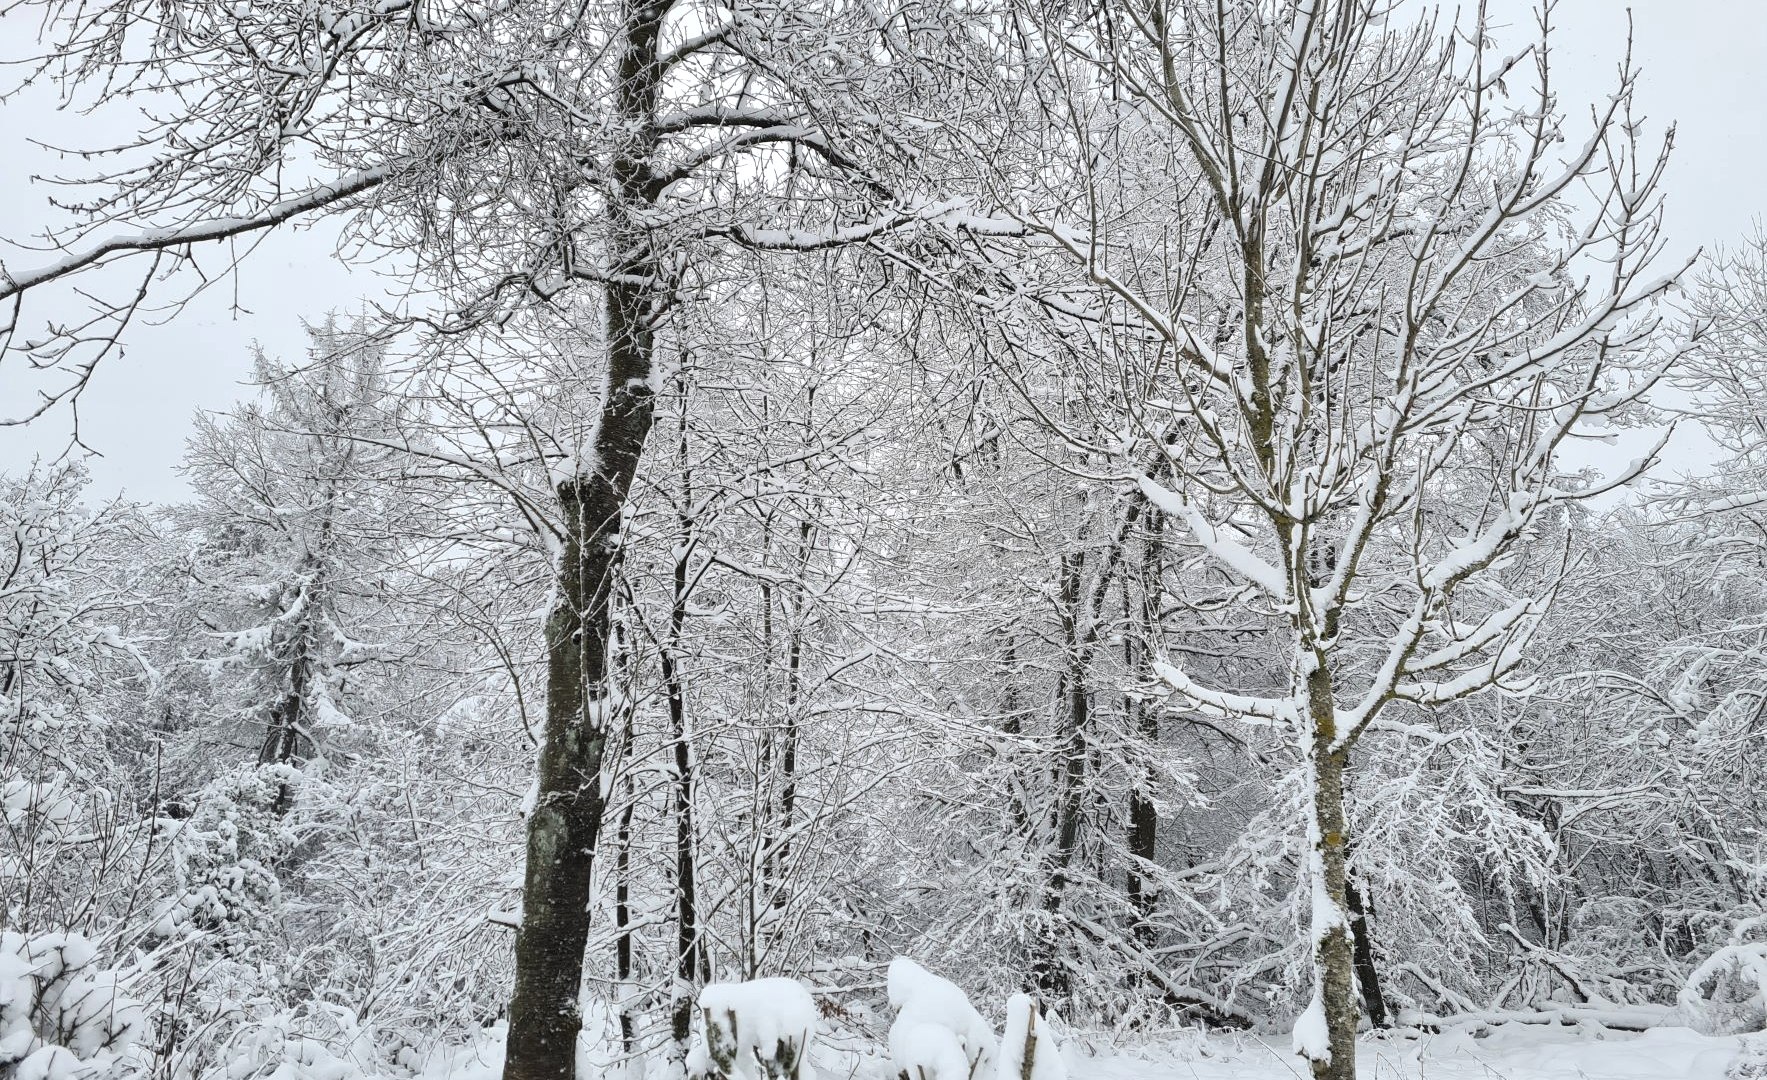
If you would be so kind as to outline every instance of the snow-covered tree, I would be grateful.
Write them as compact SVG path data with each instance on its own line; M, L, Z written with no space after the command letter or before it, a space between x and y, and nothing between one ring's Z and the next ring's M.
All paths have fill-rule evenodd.
M145 872L152 829L140 827L141 814L151 815L153 747L135 713L156 675L130 626L147 598L138 552L153 532L137 507L117 501L95 507L85 504L86 471L76 463L36 464L22 475L0 475L0 807L0 920L10 929L26 933L86 930L132 906L132 876Z
M393 426L380 349L330 322L312 329L313 347L303 364L288 366L259 353L254 376L265 401L245 403L224 416L199 415L184 465L196 499L174 517L191 547L188 572L200 590L194 598L216 643L199 658L231 685L223 700L238 713L233 727L254 745L247 759L261 764L294 765L325 754L327 739L346 736L357 723L346 693L352 669L396 658L400 642L376 642L378 623L398 597L388 579L410 531L409 496L396 492L397 466L384 443Z
M1075 309L1021 302L1029 317L1065 320L1105 379L1092 400L1117 406L1095 429L1065 421L1086 444L1117 446L1142 495L1242 590L1235 605L1286 640L1287 661L1264 682L1212 683L1174 656L1156 668L1181 703L1273 735L1301 766L1289 794L1304 826L1298 915L1311 948L1311 997L1295 1026L1295 1045L1318 1077L1353 1077L1357 1003L1349 872L1357 760L1392 743L1440 738L1430 712L1500 684L1518 688L1529 637L1554 595L1550 574L1523 592L1499 572L1562 505L1592 492L1565 475L1558 454L1566 440L1621 417L1678 352L1655 347L1653 306L1675 278L1653 274L1662 155L1639 149L1630 70L1561 157L1568 126L1557 109L1546 42L1508 58L1490 41L1482 11L1452 36L1395 24L1383 3L1345 0L1230 11L1210 4L1112 5L1098 23L1070 24L1042 15L1064 111L1056 146L1071 155L1034 190L1017 192L1016 216L1097 283L1095 303ZM1129 139L1156 141L1171 152L1147 156L1103 152ZM1599 192L1582 225L1562 230L1586 185ZM1586 259L1604 273L1586 286L1573 276ZM1639 466L1610 475L1609 486L1631 480ZM1153 453L1163 475L1138 460Z

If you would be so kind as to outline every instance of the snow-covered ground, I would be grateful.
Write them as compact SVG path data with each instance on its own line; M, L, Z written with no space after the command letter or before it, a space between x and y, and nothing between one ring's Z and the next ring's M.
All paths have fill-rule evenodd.
M1357 1074L1361 1080L1754 1080L1767 1075L1762 1066L1739 1068L1744 1060L1767 1061L1753 1045L1764 1036L1705 1036L1683 1027L1667 1027L1636 1033L1540 1025L1506 1024L1478 1037L1459 1032L1360 1043ZM1070 1040L1065 1053L1071 1080L1306 1080L1306 1064L1291 1054L1287 1036L1199 1036L1138 1047L1087 1049ZM882 1049L860 1054L825 1046L813 1059L814 1080L886 1080L890 1073ZM421 1080L497 1080L501 1046L489 1043L420 1069Z
M1364 1080L1726 1080L1728 1070L1743 1052L1742 1037L1706 1037L1686 1028L1660 1028L1639 1034L1605 1031L1598 1033L1572 1028L1509 1024L1479 1038L1457 1033L1361 1043L1357 1075ZM1286 1080L1308 1076L1305 1063L1289 1055L1287 1038L1216 1038L1179 1051L1151 1049L1139 1052L1104 1053L1092 1060L1073 1060L1073 1080Z

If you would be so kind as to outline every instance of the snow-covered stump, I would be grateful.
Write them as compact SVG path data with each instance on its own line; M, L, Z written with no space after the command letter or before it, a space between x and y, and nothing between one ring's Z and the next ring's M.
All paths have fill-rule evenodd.
M888 997L898 1014L888 1034L892 1062L902 1080L986 1080L998 1055L998 1042L992 1028L973 1007L962 989L906 958L898 957L890 965L888 975Z
M711 983L702 990L697 998L701 1022L701 1040L687 1060L688 1077L698 1080L801 1080L804 1063L816 1026L818 1012L810 993L797 981L785 978L769 978L737 983Z
M1054 1037L1034 1000L1029 995L1019 994L1009 999L1007 1021L998 1056L997 1080L1067 1080L1067 1070Z

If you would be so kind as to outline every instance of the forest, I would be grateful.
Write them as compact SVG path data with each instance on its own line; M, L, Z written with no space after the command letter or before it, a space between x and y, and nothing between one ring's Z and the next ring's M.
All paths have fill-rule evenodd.
M8 247L0 279L0 424L63 430L64 452L0 462L0 1080L1354 1080L1749 1080L1767 1071L1767 610L1767 236L1671 259L1663 197L1676 129L1637 108L1638 65L1620 54L1600 98L1560 98L1551 2L1499 32L1487 9L1389 0L5 0L0 15L32 22L38 55L3 78L53 87L71 109L138 109L140 133L74 157L46 251ZM253 269L265 236L329 228L337 260L400 284L396 298L307 313L304 351L258 350L238 405L196 415L180 470L188 498L150 504L98 491L73 417L140 330ZM1693 469L1664 449L1688 437L1709 451Z

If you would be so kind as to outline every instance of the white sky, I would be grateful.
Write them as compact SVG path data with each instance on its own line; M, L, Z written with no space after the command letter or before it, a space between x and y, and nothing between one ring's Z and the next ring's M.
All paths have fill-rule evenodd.
M103 455L91 462L97 496L123 491L142 500L176 499L186 491L175 471L195 410L223 408L240 396L254 341L276 355L295 357L306 347L301 324L386 289L373 273L340 265L325 235L308 230L270 237L236 281L217 286L169 325L136 324L126 339L127 352L103 366L81 405L80 430L85 442ZM1676 153L1667 178L1672 256L1740 238L1767 209L1767 97L1757 73L1767 56L1767 0L1633 0L1636 59L1643 69L1639 104L1654 129L1673 119L1680 125ZM93 117L55 109L53 97L35 90L0 106L0 237L17 240L34 236L59 216L48 207L49 188L30 177L68 167L30 145L32 138L76 146L101 146L128 130L127 116ZM1556 15L1555 64L1562 102L1570 109L1607 93L1625 40L1627 7L1621 0L1560 0ZM27 431L0 428L0 470L22 468L34 453L56 454L66 443L71 419L63 414L46 417ZM16 15L0 16L0 56L23 56L36 45L35 21ZM1532 26L1528 0L1490 0L1494 16L1515 26L1502 37L1518 41ZM0 415L17 413L22 384L0 368ZM0 260L19 269L36 266L46 257L0 245ZM1697 441L1683 441L1677 461L1699 458Z

